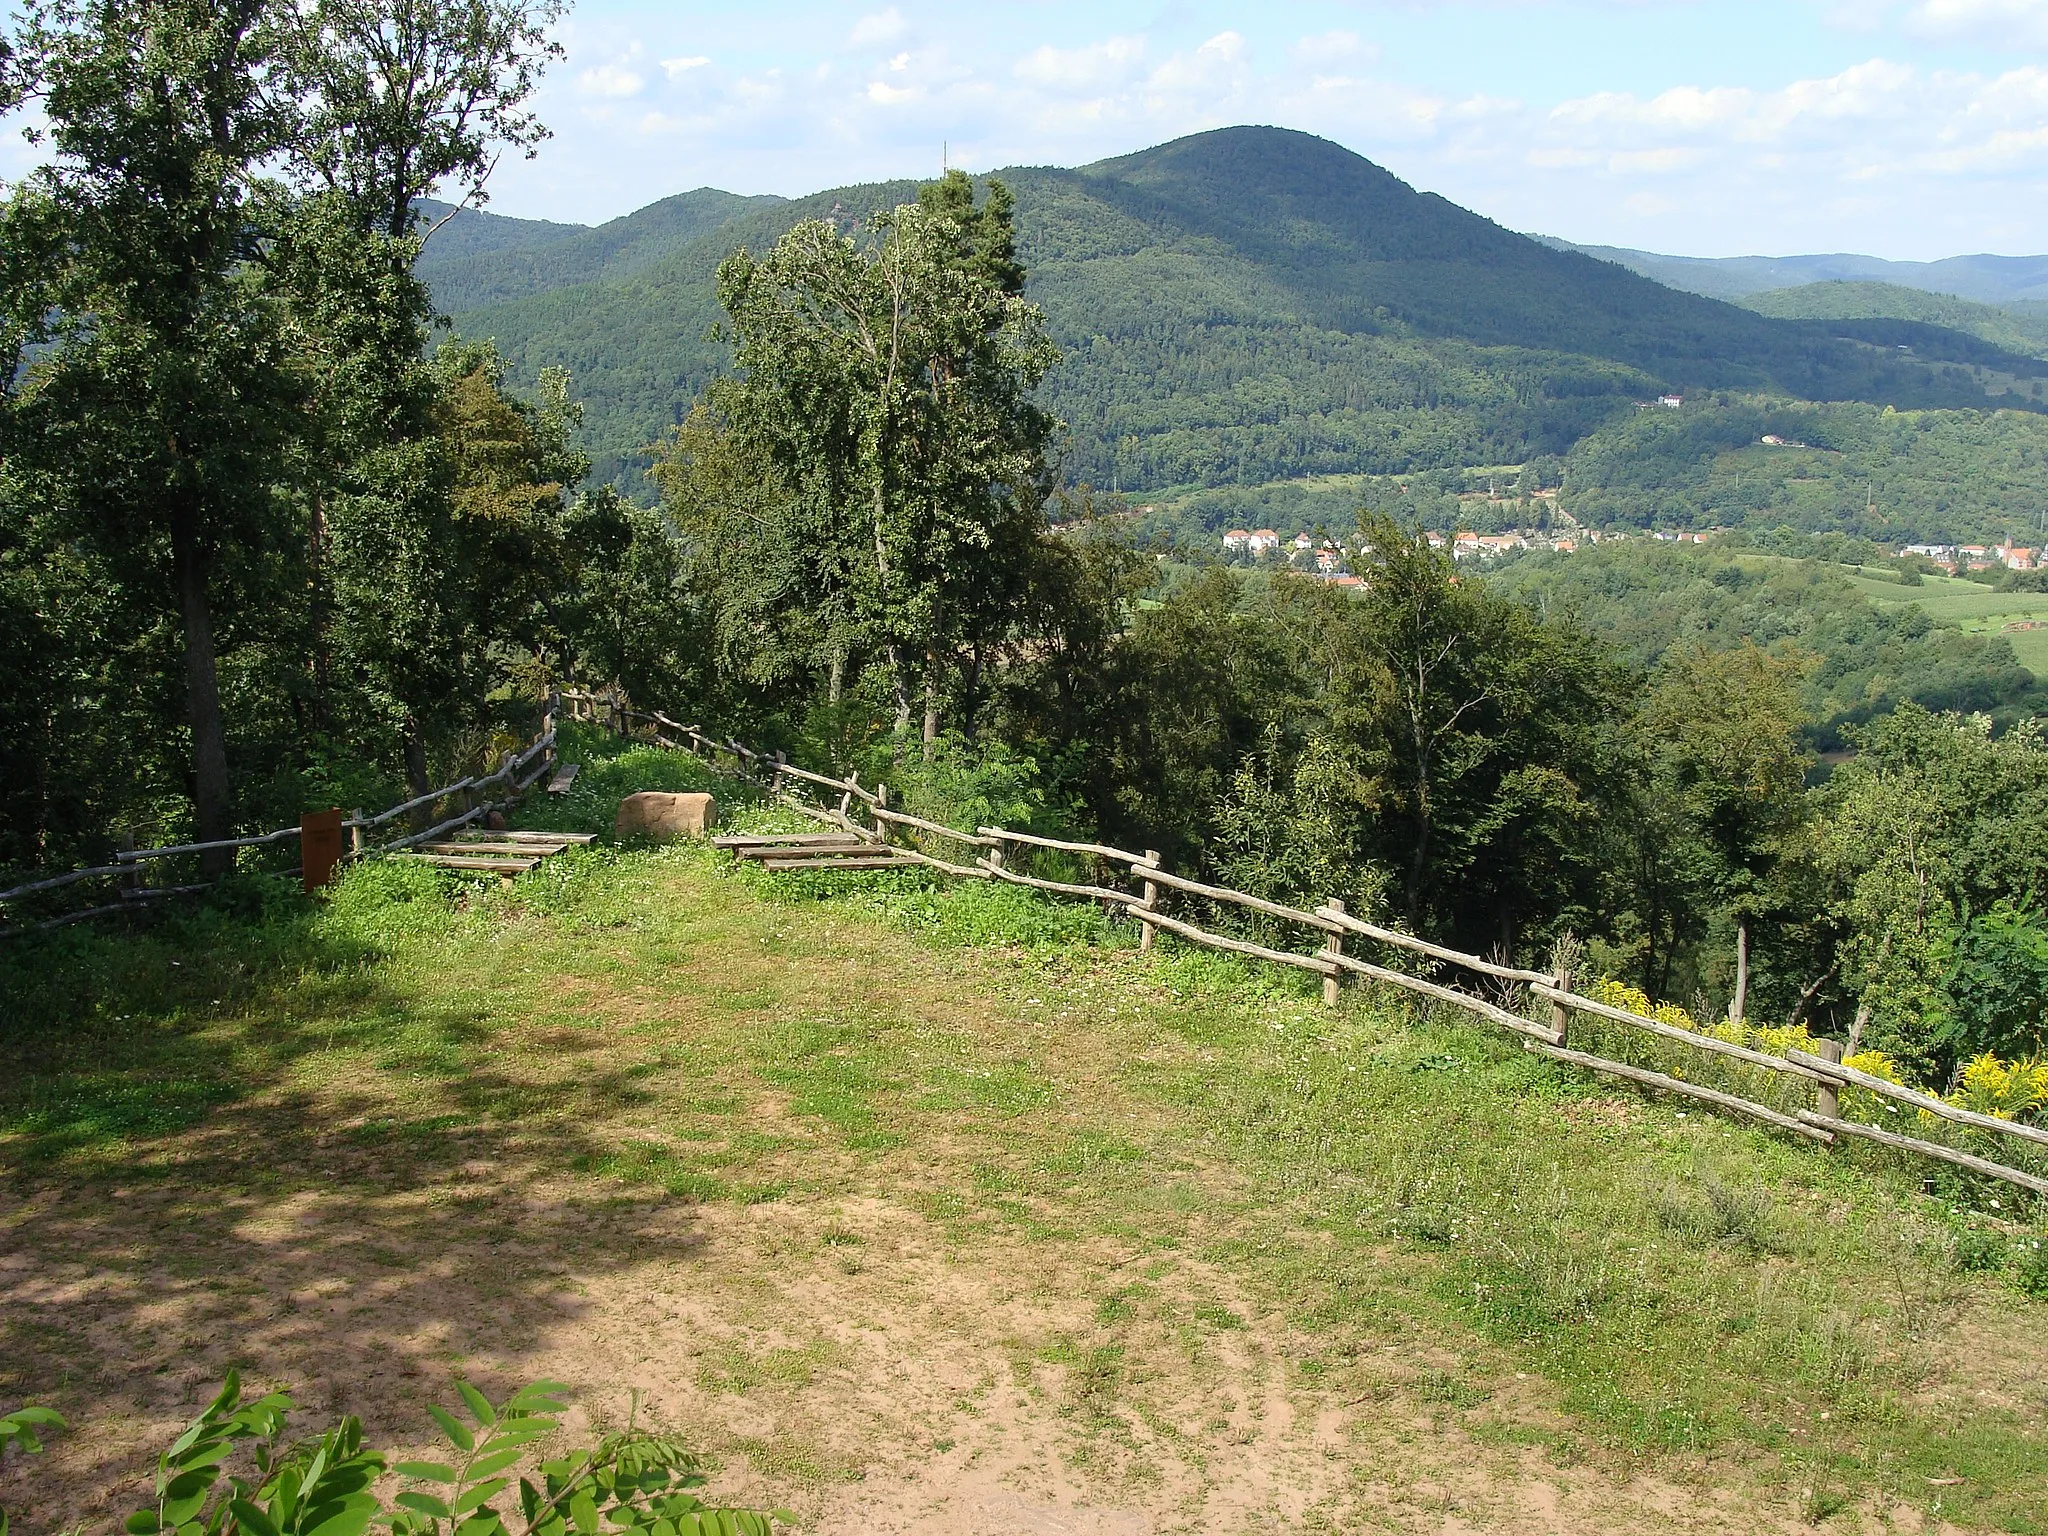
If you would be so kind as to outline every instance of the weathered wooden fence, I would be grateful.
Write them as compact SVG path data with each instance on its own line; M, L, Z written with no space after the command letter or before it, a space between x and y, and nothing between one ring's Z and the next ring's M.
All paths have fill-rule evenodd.
M343 861L395 853L441 837L518 802L553 765L559 696L551 696L541 730L521 752L506 752L498 768L487 774L469 776L371 815L357 809L341 822L350 837ZM129 911L156 899L208 890L215 881L153 886L143 882L144 866L151 862L283 843L304 837L309 817L299 825L235 838L117 851L113 862L30 881L0 892L0 906L15 904L33 896L89 882L113 882L118 899L44 919L0 925L0 937L47 930L119 911ZM387 842L372 842L370 834L409 813L441 805L458 798L463 809L427 828Z
M1819 1041L1820 1054L1792 1050L1781 1057L1647 1017L1577 993L1568 974L1547 974L1449 948L1351 915L1338 900L1305 910L1190 879L1164 869L1157 851L1139 852L985 825L966 831L907 813L890 805L887 785L820 774L655 712L633 709L620 696L564 693L562 697L581 718L600 720L621 734L640 731L660 746L690 751L761 787L783 805L905 860L957 877L1005 882L1119 908L1140 926L1143 948L1162 930L1192 944L1321 975L1325 1002L1335 1004L1344 976L1361 976L1467 1012L1520 1038L1524 1049L1563 1063L1710 1106L1824 1146L1845 1135L1930 1158L2048 1197L2048 1178L1951 1146L1848 1119L1840 1111L1840 1092L1851 1087L1948 1123L2048 1148L2048 1130L1978 1114L1842 1064L1840 1043ZM1575 1016L1626 1027L1709 1058L1775 1073L1811 1094L1811 1104L1786 1111L1682 1077L1572 1048L1569 1042ZM1288 949L1216 932L1164 909L1168 892L1254 912L1321 944L1314 950ZM1126 872L1129 885L1049 879L1012 867L1013 851L1036 849L1063 853ZM1380 947L1410 966L1376 963L1346 948L1361 940ZM951 859L930 851L934 843L967 850ZM1496 997L1480 996L1469 979L1483 979ZM1435 976L1416 974L1417 961L1435 968Z

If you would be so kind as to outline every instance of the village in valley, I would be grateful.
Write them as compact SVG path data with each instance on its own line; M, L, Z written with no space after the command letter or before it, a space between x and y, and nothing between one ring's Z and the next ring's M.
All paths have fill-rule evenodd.
M1596 529L1574 526L1559 530L1522 529L1487 535L1468 530L1426 533L1429 545L1459 562L1496 560L1535 551L1573 552L1595 544L1631 539L1680 544L1705 544L1732 532L1727 527L1707 530L1668 530ZM1220 538L1225 562L1252 565L1280 565L1315 574L1339 587L1360 586L1363 580L1351 568L1352 560L1370 553L1370 546L1358 540L1341 541L1329 535L1300 532L1287 539L1270 527L1255 530L1229 529ZM1996 545L1915 543L1901 546L1890 552L1900 560L1915 557L1948 576L1999 570L2026 572L2040 568L2041 548L2019 545L2010 537Z

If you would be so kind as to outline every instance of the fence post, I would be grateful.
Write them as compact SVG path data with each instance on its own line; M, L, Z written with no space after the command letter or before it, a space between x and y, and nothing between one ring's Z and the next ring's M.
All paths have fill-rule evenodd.
M891 841L891 823L884 817L877 815L874 819L880 844L885 847L889 846ZM889 804L887 783L878 783L874 791L878 804L878 810L887 811Z
M1322 991L1325 1006L1334 1007L1338 1003L1341 975L1333 973L1324 977ZM1341 934L1333 932L1326 936L1322 952L1327 956L1340 957L1343 952L1343 940ZM1346 909L1342 899L1332 898L1325 905L1334 912L1343 913Z
M1838 1084L1827 1081L1821 1081L1816 1084L1816 1113L1828 1118L1840 1118ZM1815 1054L1832 1063L1839 1064L1843 1057L1843 1049L1840 1041L1821 1039L1815 1042Z
M989 847L985 857L988 865L993 869L1000 870L1005 868L1005 845L998 839Z
M142 861L130 862L128 870L122 875L120 883L123 896L141 890L144 886ZM120 853L133 852L136 846L136 838L132 829L124 827L115 833L115 846Z
M1571 1016L1570 1010L1561 1000L1552 999L1551 1022L1556 1045L1561 1046L1566 1044ZM1554 979L1554 986L1561 994L1571 991L1571 975L1568 967L1560 967Z
M361 808L351 810L350 843L350 859L360 858L364 850L365 840L365 829L361 824L364 814Z
M858 783L858 769L849 772L845 782L848 787L842 795L838 808L839 820L849 831L853 830L850 814L850 809L854 796L854 788Z
M787 761L785 752L778 748L773 759L774 765L768 787L771 800L781 795L783 774Z
M1147 878L1143 883L1141 907L1135 909L1142 929L1140 948L1141 952L1148 952L1153 946L1156 930L1145 914L1157 911L1159 899L1159 886L1153 881ZM1159 865L1161 856L1158 850L1148 848L1145 852L1145 865L1156 869Z

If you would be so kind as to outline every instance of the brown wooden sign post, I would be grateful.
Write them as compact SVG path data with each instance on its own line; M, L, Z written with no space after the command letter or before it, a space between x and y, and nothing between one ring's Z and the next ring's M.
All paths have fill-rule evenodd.
M343 814L338 808L325 811L307 813L302 816L300 832L303 888L308 894L332 882L343 851Z

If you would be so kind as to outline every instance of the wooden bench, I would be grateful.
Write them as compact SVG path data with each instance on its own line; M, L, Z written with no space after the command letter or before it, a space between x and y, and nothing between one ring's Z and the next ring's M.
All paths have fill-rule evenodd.
M566 794L573 784L580 770L581 764L577 762L570 762L560 765L546 786L548 794Z

